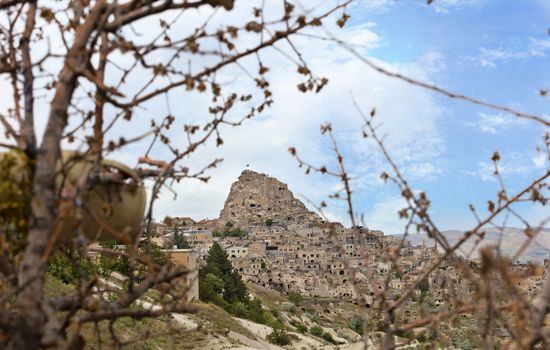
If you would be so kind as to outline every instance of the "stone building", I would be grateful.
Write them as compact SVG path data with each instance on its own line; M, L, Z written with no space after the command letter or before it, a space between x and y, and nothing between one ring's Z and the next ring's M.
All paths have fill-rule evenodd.
M173 264L178 267L183 267L188 269L189 273L177 279L176 283L178 284L177 290L181 292L183 301L189 301L199 298L198 263L198 253L191 249L170 249L165 251L166 255L168 256Z

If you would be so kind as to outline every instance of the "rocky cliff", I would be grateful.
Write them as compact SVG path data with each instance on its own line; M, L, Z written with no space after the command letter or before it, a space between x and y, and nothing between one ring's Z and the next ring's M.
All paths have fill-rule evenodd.
M289 190L287 185L272 177L249 170L244 170L239 177L237 181L232 184L230 192L220 213L220 220L227 221L235 221L262 222L268 219L290 222L321 221L320 217L316 214L308 210L303 203L294 197L293 193Z

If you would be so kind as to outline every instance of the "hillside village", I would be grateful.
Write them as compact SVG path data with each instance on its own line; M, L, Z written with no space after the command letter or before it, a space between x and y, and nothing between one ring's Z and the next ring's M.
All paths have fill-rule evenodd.
M215 242L219 243L227 253L234 267L248 284L275 291L283 295L298 294L304 297L338 302L345 301L356 305L367 312L378 307L377 295L383 292L395 300L441 256L436 247L416 246L398 236L386 236L383 232L360 227L352 230L339 223L325 222L316 214L310 211L292 194L287 185L267 175L245 169L233 185L218 219L195 222L189 218L171 218L154 225L155 242L171 250L175 235L183 235L192 247L186 251L201 267L209 250ZM427 313L466 303L472 291L452 262L448 260L431 274L427 284L421 285L412 297L400 307L397 317L408 322L412 322L423 317ZM535 276L518 282L518 287L533 297L542 286L543 276ZM398 268L392 273L391 255L399 250ZM530 269L529 265L516 265L517 272L524 272ZM463 262L476 266L476 262L455 257ZM427 312L426 299L430 300Z

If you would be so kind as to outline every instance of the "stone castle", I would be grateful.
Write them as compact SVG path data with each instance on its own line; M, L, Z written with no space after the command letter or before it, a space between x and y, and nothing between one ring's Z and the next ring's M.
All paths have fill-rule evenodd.
M320 217L316 214L308 210L303 203L294 197L293 193L289 190L287 185L272 177L248 170L242 172L237 181L232 184L230 192L220 213L219 220L226 222L231 221L242 223L262 222L267 219L283 221L288 223L297 222L317 222L321 221Z

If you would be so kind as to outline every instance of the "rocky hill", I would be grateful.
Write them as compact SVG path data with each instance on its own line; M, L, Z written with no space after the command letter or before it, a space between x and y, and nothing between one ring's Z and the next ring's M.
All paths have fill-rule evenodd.
M219 220L224 221L263 222L268 219L290 222L321 221L320 217L306 208L302 202L294 197L293 193L289 190L287 185L276 179L267 175L248 170L244 170L239 177L237 181L232 184L229 194L221 211Z
M459 253L464 256L469 256L469 258L477 258L479 249L486 246L495 246L500 244L502 254L509 257L513 256L516 251L528 238L520 228L506 227L502 232L498 229L494 228L487 229L485 239L475 250L474 247L475 240L470 240L465 243ZM543 228L536 238L524 252L519 260L522 261L535 261L541 263L550 255L550 228ZM432 245L433 241L422 234L412 234L407 237L414 245L421 245L423 241L428 245ZM451 244L456 243L463 235L465 231L454 230L442 231ZM474 251L469 255L473 248Z

